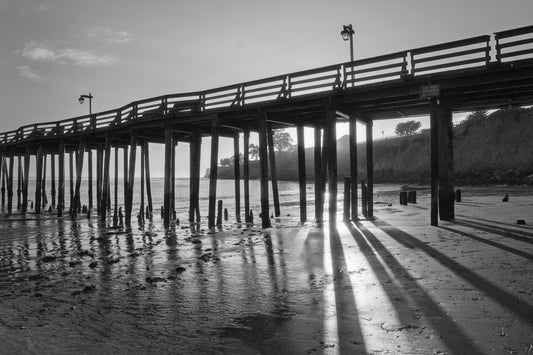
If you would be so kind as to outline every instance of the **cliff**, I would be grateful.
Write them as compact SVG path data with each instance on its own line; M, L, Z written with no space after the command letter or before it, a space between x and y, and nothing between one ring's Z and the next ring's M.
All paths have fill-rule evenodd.
M470 117L454 127L454 160L455 184L460 185L528 184L533 185L533 108L496 111L486 117ZM413 136L401 137L374 142L374 166L376 182L414 183L429 184L429 131L425 130ZM277 176L281 180L297 180L297 151L276 153ZM348 135L337 140L338 158L338 178L349 175L349 162ZM358 144L358 163L360 176L364 176L366 172L365 144ZM306 172L308 179L313 179L313 148L307 148L306 153ZM219 168L219 178L233 178L233 166ZM251 178L259 178L259 161L251 161L250 168Z

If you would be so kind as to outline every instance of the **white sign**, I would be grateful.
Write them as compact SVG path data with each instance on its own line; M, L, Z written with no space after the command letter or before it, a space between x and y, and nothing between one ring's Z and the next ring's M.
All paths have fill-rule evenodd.
M424 99L425 98L430 98L439 97L440 95L440 86L438 85L425 85L420 87L420 98Z

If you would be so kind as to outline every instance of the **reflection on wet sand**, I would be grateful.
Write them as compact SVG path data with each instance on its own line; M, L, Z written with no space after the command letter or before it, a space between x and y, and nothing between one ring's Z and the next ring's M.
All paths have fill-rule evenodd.
M2 221L0 247L0 323L7 352L76 353L114 352L187 353L463 353L473 354L508 349L524 350L532 344L533 291L524 285L531 277L530 229L480 220L474 216L428 230L417 208L389 209L385 206L375 210L379 220L338 224L334 227L309 224L300 226L295 219L276 219L277 227L265 231L253 225L234 223L210 230L198 225L179 227L166 231L156 223L149 222L141 229L108 228L97 220L36 217L21 219L13 216ZM500 277L495 271L495 260L510 260L502 262L508 277ZM400 224L405 217L418 218L412 225Z

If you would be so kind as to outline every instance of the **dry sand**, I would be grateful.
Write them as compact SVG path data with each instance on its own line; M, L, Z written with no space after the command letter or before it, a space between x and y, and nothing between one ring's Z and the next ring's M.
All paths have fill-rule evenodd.
M347 224L339 221L336 228L297 224L295 207L285 207L281 213L294 216L276 219L274 228L264 231L256 226L228 224L221 229L194 231L187 227L168 234L156 225L127 233L119 230L101 229L96 221L30 217L27 221L3 221L0 225L0 354L143 353L197 354L201 353L344 354L533 354L533 193L530 189L502 189L494 193L486 189L463 189L463 202L456 205L456 222L442 222L438 228L429 227L429 201L426 191L420 191L417 205L399 206L395 197L378 199L375 208L376 219ZM509 203L500 201L506 191L510 195ZM516 225L518 219L524 219L527 225Z

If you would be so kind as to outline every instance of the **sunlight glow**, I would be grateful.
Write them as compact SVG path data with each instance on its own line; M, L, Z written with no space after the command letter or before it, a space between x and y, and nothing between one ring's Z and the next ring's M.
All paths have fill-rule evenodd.
M336 354L340 353L340 349L338 329L337 318L337 309L335 293L335 286L333 280L333 272L331 251L330 244L330 234L326 227L324 230L324 274L326 278L330 277L331 278L330 282L326 281L324 289L324 319L323 330L324 328L323 340L324 344L334 344L336 347L326 347L324 350L324 354Z

